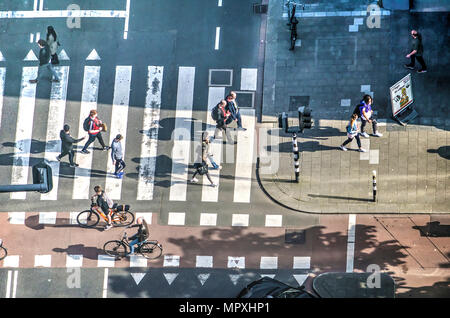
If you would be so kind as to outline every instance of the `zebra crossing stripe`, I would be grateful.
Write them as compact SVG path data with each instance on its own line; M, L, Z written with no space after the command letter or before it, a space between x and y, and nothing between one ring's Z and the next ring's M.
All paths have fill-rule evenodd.
M163 74L163 66L148 66L147 89L143 119L143 134L141 144L141 150L137 196L137 200L153 200L154 185L154 181L156 165L158 138L161 102L161 97Z
M210 136L214 136L215 127L215 123L210 114L212 108L216 106L220 100L224 99L225 95L225 87L209 87L208 100L207 125L207 130ZM205 174L203 177L202 202L218 202L218 192L220 176L220 170L210 170L210 176L212 180L218 187L212 188L209 181ZM218 140L214 140L210 146L210 150L213 155L214 161L219 165L221 164L222 150L222 139Z
M87 135L83 128L83 123L86 117L89 116L89 111L92 109L97 109L97 105L100 71L100 66L85 66L83 84L81 105L80 109L79 132L78 139ZM75 168L75 174L72 199L88 199L89 197L90 175L92 163L92 152L89 154L79 154L76 156L79 167ZM87 138L80 143L84 144L87 140Z
M172 153L172 170L170 190L170 195L169 199L172 201L186 201L188 172L188 165L190 160L191 132L191 127L193 100L195 72L195 67L179 67L177 95L175 128L172 136L174 143Z
M122 146L123 154L126 155L126 137L129 101L130 90L132 70L132 66L116 66L116 72L113 101L111 122L110 129L110 144L117 134L121 134L123 138L121 142ZM115 171L115 167L112 162L111 158L108 156L107 172L111 173L107 175L105 189L112 200L121 200L122 180L114 177L113 172Z
M0 70L0 127L1 129L2 116L2 112L4 96L5 81L6 73L6 69L5 67L1 67ZM0 53L0 62L2 56L0 51Z
M255 113L254 109L242 109L241 107L240 111L242 119L242 124L247 130L238 132L236 163L234 193L234 202L250 203L251 185L252 179L252 169L254 150Z
M35 105L36 85L29 83L29 80L37 78L38 71L38 67L23 67L17 120L16 129L15 145L13 161L11 184L27 184L31 143ZM13 192L9 195L11 199L26 199L26 192Z
M44 157L46 162L50 165L53 175L53 190L45 194L41 194L41 200L57 200L59 175L59 171L60 165L58 161L56 161L56 157L61 151L61 142L59 137L59 133L64 124L64 120L66 104L68 82L69 70L69 66L63 66L59 67L55 67L55 71L59 74L60 79L60 83L52 83L48 116L47 132L46 141L45 153Z

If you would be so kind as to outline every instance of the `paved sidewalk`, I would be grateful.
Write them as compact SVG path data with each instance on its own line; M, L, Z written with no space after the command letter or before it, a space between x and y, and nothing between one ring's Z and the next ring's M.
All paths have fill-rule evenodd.
M268 141L262 150L271 158L279 157L279 164L266 165L267 159L261 154L259 172L260 185L269 197L288 208L304 212L323 213L450 213L450 118L445 101L450 97L448 89L449 79L445 72L449 64L449 43L447 37L447 13L415 13L381 10L381 28L370 29L366 25L364 10L371 1L338 1L333 5L314 6L311 1L301 15L298 27L300 44L293 52L289 51L289 34L282 4L271 0L269 4L264 79L263 114L258 138ZM428 65L428 73L421 74L411 71L415 109L420 115L405 128L390 119L392 113L388 88L409 73L403 66L407 61L409 31L416 27L423 33L425 50L424 57ZM367 153L357 153L356 140L348 145L349 151L343 152L338 147L346 138L345 129L354 107L365 93L372 95L382 137L361 138ZM300 105L307 105L312 109L313 127L297 138L301 155L300 182L295 182L292 148L292 135L285 134L277 128L277 114L285 111L291 113L290 125L297 126L295 109ZM377 171L377 202L372 202L372 170ZM369 125L366 132L371 133Z

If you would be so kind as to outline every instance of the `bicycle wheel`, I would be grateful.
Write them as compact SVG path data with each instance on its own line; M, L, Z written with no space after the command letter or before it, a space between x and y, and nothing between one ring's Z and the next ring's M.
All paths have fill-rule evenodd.
M146 242L141 245L141 246L139 250L139 253L143 255L145 258L150 259L155 259L161 256L162 252L162 246L159 244L155 242Z
M4 259L7 255L7 251L5 247L4 249L4 247L0 246L0 260Z
M121 211L119 212L114 212L112 215L112 219L113 223L115 226L119 226L121 227L131 225L133 222L135 217L134 216L130 211Z
M88 228L96 226L99 222L100 218L98 214L97 213L90 210L86 210L81 212L80 212L77 217L77 221L80 226L83 227Z
M110 256L117 257L122 258L120 257L125 257L127 253L127 247L121 241L113 240L105 243L103 249L106 254Z

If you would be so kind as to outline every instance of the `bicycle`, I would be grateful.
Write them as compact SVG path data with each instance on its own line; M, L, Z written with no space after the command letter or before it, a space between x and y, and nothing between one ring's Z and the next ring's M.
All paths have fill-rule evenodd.
M127 255L130 248L128 237L125 231L120 241L118 240L113 240L109 241L104 244L103 249L106 254L120 259L121 258ZM146 240L136 247L135 252L139 253L143 256L148 259L155 259L161 256L162 252L162 245L156 240Z
M127 226L133 223L135 218L133 214L129 211L130 205L120 205L114 204L113 208L110 209L112 225L119 227ZM92 206L89 210L85 210L81 212L77 215L77 221L80 226L86 228L91 228L95 226L99 223L101 216L108 223L108 217L103 212L100 208L94 210Z
M7 255L7 250L4 246L3 248L3 241L4 240L0 239L0 260L4 259Z

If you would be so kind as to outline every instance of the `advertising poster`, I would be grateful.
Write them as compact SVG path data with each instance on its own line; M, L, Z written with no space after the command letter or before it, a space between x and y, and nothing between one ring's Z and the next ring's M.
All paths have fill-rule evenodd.
M396 116L404 110L409 105L413 103L413 97L411 81L411 76L409 73L408 75L392 86L391 85L390 91L392 110L393 115Z

